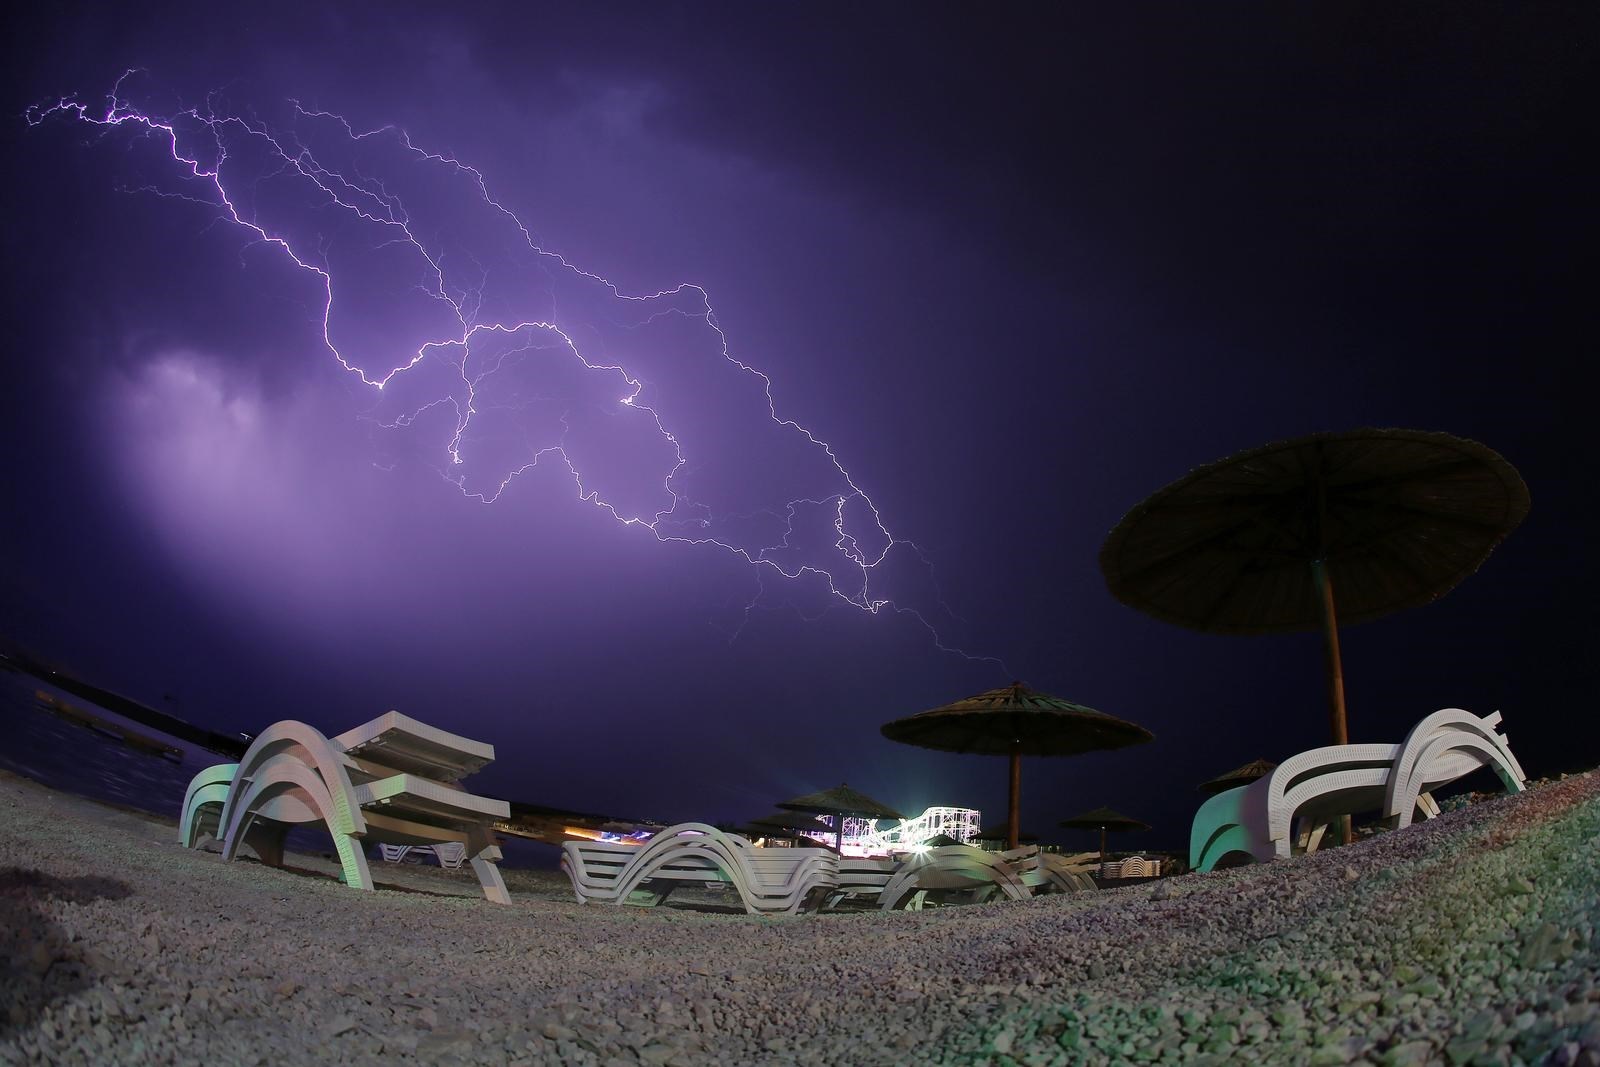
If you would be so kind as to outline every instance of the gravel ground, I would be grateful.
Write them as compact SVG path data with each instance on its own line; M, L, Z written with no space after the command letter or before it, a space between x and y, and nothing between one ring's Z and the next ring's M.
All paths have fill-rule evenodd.
M1200 1063L1600 1064L1600 775L1592 772L1303 859L1097 893L921 912L758 918L722 909L580 907L558 874L508 870L514 907L485 904L470 873L375 865L381 891L362 895L338 885L325 858L294 854L289 871L179 849L171 822L73 797L0 771L0 1062L112 1064L482 1063L663 1064L947 1064Z

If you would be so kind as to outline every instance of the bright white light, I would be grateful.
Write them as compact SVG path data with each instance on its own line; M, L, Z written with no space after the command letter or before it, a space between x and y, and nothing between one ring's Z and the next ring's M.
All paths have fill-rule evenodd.
M981 830L981 811L974 809L941 806L928 808L914 819L904 820L885 830L876 829L877 820L845 817L841 854L854 857L879 857L911 851L926 851L921 846L928 840L943 835L969 845ZM831 845L835 837L829 830L808 835Z

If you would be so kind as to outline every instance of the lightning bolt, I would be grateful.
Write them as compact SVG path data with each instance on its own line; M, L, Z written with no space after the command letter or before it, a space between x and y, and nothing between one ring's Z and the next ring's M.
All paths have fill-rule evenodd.
M1001 660L948 646L922 610L896 601L885 589L890 558L905 558L927 578L939 611L954 619L933 577L931 561L917 544L891 533L877 505L825 440L779 410L770 376L735 356L705 290L690 283L646 295L632 294L543 247L518 216L493 196L481 171L452 157L420 148L397 126L360 130L337 114L288 102L287 122L274 125L211 94L203 105L155 115L134 104L124 87L140 70L120 76L99 108L67 96L26 110L28 125L67 119L108 132L125 129L156 140L179 170L180 188L139 187L144 191L202 204L248 234L246 245L272 245L321 289L321 342L337 362L377 396L367 418L384 431L405 432L443 418L448 439L435 470L465 496L492 505L516 479L545 462L560 464L582 500L664 543L714 547L754 569L758 586L733 641L768 592L762 576L820 580L834 599L874 615L888 611L916 620L941 652L1004 666ZM707 332L718 361L756 385L769 426L789 438L771 447L797 449L824 466L832 487L741 513L719 511L686 488L694 472L682 425L664 416L660 382L606 354L610 339L633 349L641 332L685 325ZM661 475L654 506L623 503L584 473L573 452L574 417L643 419ZM360 270L338 263L353 247L368 270L402 272L409 280L387 299L420 345L360 336L384 317L368 308L345 312L341 299L362 291ZM476 213L466 224L418 209L431 198L402 193L407 184L427 191L463 183ZM535 375L558 375L556 357L583 378L579 400L549 390ZM483 478L474 461L500 443L516 457ZM585 314L599 291L623 311ZM519 313L531 297L539 313Z

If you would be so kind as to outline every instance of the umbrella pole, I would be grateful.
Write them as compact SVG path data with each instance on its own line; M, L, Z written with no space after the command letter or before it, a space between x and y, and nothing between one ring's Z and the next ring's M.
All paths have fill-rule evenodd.
M835 814L836 824L836 845L835 850L837 854L842 855L842 833L843 829L844 813L840 812Z
M1322 608L1328 700L1332 743L1336 745L1348 745L1346 707L1336 613L1331 581L1325 560L1319 558L1312 562L1313 575ZM1351 821L1349 815L1341 815L1335 822L1341 844L1352 841Z
M1010 753L1009 786L1009 820L1007 832L1007 850L1015 850L1019 845L1020 824L1019 810L1020 804L1020 774L1021 746L1020 741L1014 741Z
M1107 861L1107 831L1105 826L1100 826L1100 861L1103 866Z
M1332 743L1338 745L1348 744L1345 696L1336 614L1331 583L1324 560L1313 560L1313 576L1318 589L1322 610L1329 709Z

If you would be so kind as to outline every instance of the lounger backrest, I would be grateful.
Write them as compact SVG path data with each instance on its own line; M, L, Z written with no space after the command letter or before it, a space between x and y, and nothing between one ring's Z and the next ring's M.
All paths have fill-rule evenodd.
M1410 731L1395 761L1394 771L1387 783L1385 810L1403 826L1410 823L1419 796L1437 786L1451 782L1482 766L1492 766L1509 793L1523 790L1527 778L1509 747L1507 738L1498 730L1502 714L1496 710L1483 718L1461 709L1446 708L1427 716Z

